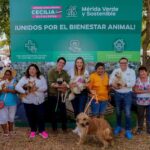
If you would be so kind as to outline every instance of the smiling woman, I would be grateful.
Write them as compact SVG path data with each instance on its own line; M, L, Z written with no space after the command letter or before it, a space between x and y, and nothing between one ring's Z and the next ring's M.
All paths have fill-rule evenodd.
M13 133L13 124L14 120L17 107L17 97L15 89L16 84L16 80L13 78L12 71L10 70L6 70L4 74L3 79L0 81L1 87L0 93L1 91L0 97L0 101L3 101L4 105L3 108L0 109L0 123L2 127L4 132L4 136L8 136Z
M137 106L138 118L138 128L137 133L140 134L142 133L144 124L144 119L146 115L146 129L148 134L150 134L150 77L148 75L148 71L146 67L142 66L140 66L138 70L139 76L136 81L136 83L134 89L135 93L137 94L136 97Z
M40 136L41 136L45 139L48 138L48 134L45 130L45 123L44 116L45 112L44 105L45 97L45 93L47 89L47 84L45 79L44 76L42 76L40 71L37 65L36 64L33 64L29 65L24 76L21 78L16 86L16 89L20 94L24 95L20 98L22 98L22 102L24 103L24 106L29 125L31 129L29 137L33 139L36 135L37 130L38 131Z
M90 75L90 80L88 86L90 91L92 95L95 94L96 96L93 100L91 104L92 115L95 116L99 117L103 116L107 107L109 98L108 94L109 90L109 80L108 75L105 70L105 66L104 63L98 62L95 66L95 72Z

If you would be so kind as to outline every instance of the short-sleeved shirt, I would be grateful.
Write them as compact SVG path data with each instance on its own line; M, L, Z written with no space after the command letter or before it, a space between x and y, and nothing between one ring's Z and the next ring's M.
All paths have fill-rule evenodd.
M109 80L107 72L106 74L105 72L103 78L95 72L91 74L90 77L90 81L88 87L89 85L90 90L95 90L97 95L98 100L100 101L104 101L109 99L108 92L109 92L108 90Z
M13 106L17 105L17 98L18 100L17 94L9 92L7 93L2 92L0 95L0 100L3 100L6 107L7 106ZM7 83L7 87L8 89L15 90L16 80L14 79L12 79L11 82Z
M147 106L145 105L150 105L150 93L144 93L142 94L137 94L137 103L138 105L142 105ZM143 83L144 82L141 82L140 78L137 78L135 86L137 86L135 87L141 90L147 90L147 88L150 88L150 78L148 78L148 81Z

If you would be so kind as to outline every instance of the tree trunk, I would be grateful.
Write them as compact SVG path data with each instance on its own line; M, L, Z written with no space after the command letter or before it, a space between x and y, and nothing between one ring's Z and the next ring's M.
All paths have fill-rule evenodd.
M150 43L150 0L145 0L147 13L147 17L146 22L147 20L146 26L145 39L144 39L142 44L143 50L143 65L147 66L148 70L150 67L149 68L150 62L150 58L147 54L148 47Z

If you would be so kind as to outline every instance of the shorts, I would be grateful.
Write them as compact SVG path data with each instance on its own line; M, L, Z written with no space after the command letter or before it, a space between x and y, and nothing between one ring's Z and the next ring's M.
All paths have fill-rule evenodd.
M0 124L5 124L9 121L10 122L14 122L14 120L16 112L17 106L6 106L2 109L0 109Z

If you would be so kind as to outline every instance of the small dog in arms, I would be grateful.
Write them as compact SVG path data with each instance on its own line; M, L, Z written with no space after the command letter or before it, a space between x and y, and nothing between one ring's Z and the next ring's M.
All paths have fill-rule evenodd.
M83 144L85 141L87 136L89 135L93 135L97 137L97 138L103 145L102 149L104 149L108 147L109 145L113 145L113 138L112 129L108 122L103 118L95 118L97 117L90 118L87 114L83 113L81 113L77 116L76 121L76 123L80 133L78 134L80 137L79 143L77 144Z
M123 79L122 73L121 72L117 72L115 75L115 77L113 83L115 85L119 88L125 87L125 83Z
M19 95L22 101L28 94L34 93L38 88L37 89L35 81L28 81L28 83L23 86L23 88L26 92L26 94L21 94Z

